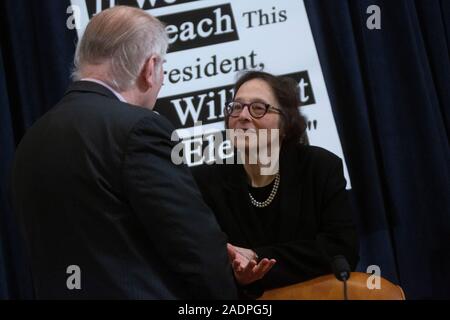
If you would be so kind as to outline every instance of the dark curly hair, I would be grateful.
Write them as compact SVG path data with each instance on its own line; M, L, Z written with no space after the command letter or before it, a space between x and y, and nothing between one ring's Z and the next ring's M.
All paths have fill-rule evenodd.
M277 76L261 71L249 71L241 75L234 87L235 95L244 83L254 79L260 79L266 82L271 88L276 98L280 104L278 107L282 110L280 127L284 142L299 142L303 143L307 140L306 135L307 122L304 116L300 112L298 108L300 106L299 89L297 82L293 79L288 77ZM225 114L225 125L228 129L229 115Z

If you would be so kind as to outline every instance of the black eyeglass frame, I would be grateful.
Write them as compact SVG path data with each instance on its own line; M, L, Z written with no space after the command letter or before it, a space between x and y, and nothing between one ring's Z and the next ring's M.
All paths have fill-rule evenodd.
M225 110L226 114L230 117L237 118L240 114L240 113L236 115L232 115L233 110L229 111L232 107L230 106L235 103L239 103L242 107L241 113L243 111L245 107L247 107L251 116L256 119L259 119L263 117L267 114L269 110L273 110L278 112L279 114L283 114L282 109L278 108L266 103L258 101L253 102L249 103L244 103L236 101L230 101L225 104ZM251 106L254 104L259 104L264 105L265 109L265 111L263 114L259 116L255 116L252 111L252 110Z

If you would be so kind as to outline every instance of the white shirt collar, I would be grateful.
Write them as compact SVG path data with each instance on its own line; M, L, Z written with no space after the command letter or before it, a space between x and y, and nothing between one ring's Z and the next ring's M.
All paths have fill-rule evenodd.
M92 78L84 78L80 80L83 81L87 81L94 82L103 86L110 90L120 101L127 103L127 102L123 96L107 84L104 82L100 80Z

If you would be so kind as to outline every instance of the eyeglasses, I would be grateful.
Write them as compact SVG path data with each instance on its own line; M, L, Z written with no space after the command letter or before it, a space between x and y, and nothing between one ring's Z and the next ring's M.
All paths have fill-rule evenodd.
M225 105L225 111L229 117L238 117L245 107L248 107L249 112L252 117L257 119L263 117L270 109L277 112L282 114L281 109L277 108L265 103L261 102L244 103L233 101L230 102Z

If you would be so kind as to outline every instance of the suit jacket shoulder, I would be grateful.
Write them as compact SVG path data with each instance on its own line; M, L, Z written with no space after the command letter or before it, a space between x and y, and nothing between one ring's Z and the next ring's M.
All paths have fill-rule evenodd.
M335 167L342 161L338 156L331 152L319 146L315 146L297 145L296 147L300 163L304 163L309 165L309 166L321 168L330 167Z
M172 143L170 139L173 127L165 118L150 110L119 101L113 92L94 82L80 81L72 84L61 101L30 128L16 151L13 174L13 189L15 212L24 227L24 236L27 241L36 297L50 299L80 298L153 299L197 298L223 299L236 297L235 286L229 269L225 238L212 214L202 201L188 169L184 166L176 166L170 159ZM82 268L82 290L69 290L66 286L67 266L74 263Z
M287 171L291 173L296 172L300 175L306 177L312 174L318 178L317 176L326 176L330 171L339 170L339 167L342 166L342 160L335 154L319 146L313 146L296 144L287 146L281 150L280 160L281 162L280 166L282 171ZM203 191L209 185L220 184L225 181L234 179L238 177L242 177L243 171L242 165L236 164L214 164L197 166L190 168L197 182Z

